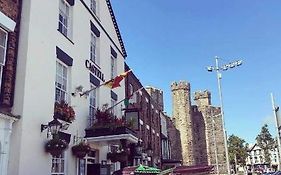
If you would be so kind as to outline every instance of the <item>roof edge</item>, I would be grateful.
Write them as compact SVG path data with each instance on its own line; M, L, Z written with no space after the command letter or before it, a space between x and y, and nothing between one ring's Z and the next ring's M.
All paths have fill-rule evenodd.
M122 38L117 22L116 18L115 17L114 13L110 0L106 0L107 5L112 19L116 33L117 33L118 39L120 43L123 54L126 59L127 55L124 44Z

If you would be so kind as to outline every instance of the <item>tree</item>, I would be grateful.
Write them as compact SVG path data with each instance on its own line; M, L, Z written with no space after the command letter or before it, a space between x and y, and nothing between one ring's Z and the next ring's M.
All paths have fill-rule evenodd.
M247 152L247 143L242 139L237 136L233 135L231 135L228 139L228 144L229 158L230 164L234 165L236 164L245 165L246 163L246 159L248 155Z
M264 157L265 163L270 163L271 161L270 154L270 150L275 148L276 144L274 139L273 139L271 134L270 133L268 129L268 125L266 123L261 129L261 130L260 134L256 137L257 144L264 152Z

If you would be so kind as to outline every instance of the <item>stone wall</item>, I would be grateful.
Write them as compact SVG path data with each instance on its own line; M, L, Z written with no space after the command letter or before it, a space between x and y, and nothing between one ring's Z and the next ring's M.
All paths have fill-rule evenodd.
M216 169L216 160L218 161L219 169L219 173L227 173L225 152L226 152L224 145L224 141L223 126L222 119L220 113L220 108L211 106L211 96L210 92L206 91L201 92L200 90L200 92L196 92L194 98L195 101L198 105L198 112L202 115L204 119L205 131L205 135L206 141L205 139L207 157L209 166L210 165L214 165Z
M177 83L173 83L171 87L172 91L173 111L173 122L180 135L177 139L181 141L182 157L184 165L214 165L216 173L216 165L219 164L219 173L223 174L227 173L224 140L223 128L223 124L222 119L220 113L220 108L211 106L211 93L208 91L203 91L195 92L194 99L196 105L191 105L190 88L190 84L186 82L181 82ZM180 149L178 146L176 149Z
M194 146L193 150L194 150L193 154L195 161L195 165L208 165L208 157L206 139L207 141L205 130L206 132L206 126L205 122L204 117L200 111L198 111L198 107L196 106L192 106L192 110L193 130Z
M168 139L170 142L170 148L171 146L170 153L171 157L170 159L174 160L178 160L182 161L183 160L182 153L182 149L181 145L180 134L179 130L177 130L174 124L171 119L167 117L167 123Z

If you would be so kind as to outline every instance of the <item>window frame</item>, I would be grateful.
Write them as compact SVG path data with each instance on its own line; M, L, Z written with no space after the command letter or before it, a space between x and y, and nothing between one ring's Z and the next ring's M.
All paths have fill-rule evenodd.
M117 116L117 108L115 107L117 107L116 103L117 105L117 100L116 100L112 98L111 99L111 110L110 110L113 115L113 116ZM113 108L113 106L114 106L114 107Z
M66 162L67 158L66 157L66 153L64 152L59 156L52 156L51 165L51 175L63 175L67 174L66 171ZM61 170L57 172L53 172L53 165L56 165L54 164L58 164L58 169L59 169Z
M90 43L90 60L94 63L99 66L100 64L99 54L97 53L99 53L98 50L98 38L91 30Z
M112 67L110 67L111 73L111 79L115 78L117 75L117 58L115 58L112 54L110 59L111 59L110 63L111 62L110 66Z
M96 89L92 90L89 95L89 119L88 123L90 128L93 124L95 120L95 115L94 115L98 107L99 92L97 87ZM92 88L96 87L95 85L91 84L90 85L91 90Z
M86 169L87 165L86 167L87 163L86 165L87 161L84 157L83 159L78 159L77 162L78 171L78 175L86 175L86 171L87 167Z
M97 14L97 10L98 8L97 9L98 5L97 2L98 4L97 0L90 0L90 9L96 16Z
M2 85L2 80L3 70L6 62L7 50L8 46L7 48L8 42L8 32L1 27L0 28L1 32L3 32L4 36L4 40L3 45L4 43L3 47L0 42L0 47L3 48L3 60L2 64L0 61L0 89Z
M69 80L69 67L65 64L62 62L58 60L56 60L56 69L55 86L55 101L58 102L62 101L69 102L68 94ZM65 89L62 88L64 87L60 87L56 84L61 83L57 81L60 77L62 80L62 86L65 86ZM58 70L58 66L61 66L62 70L61 73L63 74L59 75ZM60 92L60 94L58 100L57 97L57 88ZM62 99L62 95L61 92L65 93L64 94L64 99ZM66 77L64 77L64 72L65 74L66 72ZM65 72L64 71L65 69Z
M71 40L72 36L72 6L65 0L59 0L59 13L58 24L58 28L57 30L64 36L72 42Z

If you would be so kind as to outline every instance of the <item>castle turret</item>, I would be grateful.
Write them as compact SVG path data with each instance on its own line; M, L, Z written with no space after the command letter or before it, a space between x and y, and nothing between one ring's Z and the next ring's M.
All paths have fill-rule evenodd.
M190 84L184 81L181 81L177 83L176 82L172 83L171 88L172 92L173 112L172 116L176 129L179 130L180 134L182 152L183 162L184 165L194 165L193 146L192 120L191 115L191 107L190 88Z
M205 91L202 92L202 91L195 92L194 99L195 103L196 101L197 106L201 107L202 106L210 106L211 104L211 93L209 91L205 90Z

